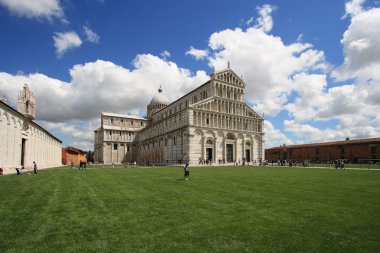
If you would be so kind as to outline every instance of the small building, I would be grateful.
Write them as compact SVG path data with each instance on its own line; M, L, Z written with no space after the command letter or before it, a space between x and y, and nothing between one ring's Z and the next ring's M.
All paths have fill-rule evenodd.
M62 148L62 164L65 165L71 165L71 164L75 165L79 165L80 161L85 162L87 162L86 152L82 150L72 147L69 146L65 148Z
M366 139L361 139L329 142L294 145L284 145L277 147L270 148L265 150L265 158L270 161L285 160L292 160L297 161L308 160L318 162L326 162L340 159L355 162L378 161L380 158L380 138L370 138Z

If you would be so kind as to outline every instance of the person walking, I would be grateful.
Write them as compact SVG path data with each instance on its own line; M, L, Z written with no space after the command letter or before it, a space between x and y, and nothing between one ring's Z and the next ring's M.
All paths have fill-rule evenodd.
M35 161L33 161L33 164L34 174L37 174L37 165Z
M189 178L189 164L187 161L186 164L184 166L184 178L187 182Z

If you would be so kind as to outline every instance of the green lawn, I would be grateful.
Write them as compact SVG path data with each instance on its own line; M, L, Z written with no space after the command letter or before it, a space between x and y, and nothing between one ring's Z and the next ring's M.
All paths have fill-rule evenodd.
M352 168L365 169L380 169L380 164L355 164L347 163L344 165L346 169ZM335 168L335 167L334 163L333 165L320 163L321 164L308 164L307 167L322 167L331 168Z
M40 171L38 175L8 176L0 177L0 252L190 252L372 252L380 252L380 171L329 170L325 169L299 168L241 167L214 167L190 168L191 179L187 182L182 179L182 169L173 167L139 168L94 168L81 171L69 168Z

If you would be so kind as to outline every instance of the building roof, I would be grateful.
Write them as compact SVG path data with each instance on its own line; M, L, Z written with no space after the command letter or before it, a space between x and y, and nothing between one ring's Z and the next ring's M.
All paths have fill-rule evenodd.
M127 127L123 126L115 126L103 125L103 129L107 130L111 130L128 131L138 131L142 129L140 128ZM100 130L102 128L95 130L96 131Z
M77 148L76 148L69 146L65 148L61 148L64 150L68 151L69 150L79 153L85 154L86 152Z
M164 93L163 95L163 90L161 88L161 86L158 90L158 94L157 92L151 100L149 105L155 105L159 104L162 105L160 104L166 105L170 104L170 101Z
M142 120L149 120L145 118L140 116L132 115L127 115L112 113L106 112L102 112L102 116L118 117L121 118L135 119Z
M302 144L292 145L284 146L288 149L293 148L306 148L313 147L328 146L339 145L356 144L367 143L376 142L380 142L380 137L376 138L372 138L360 139L350 140L338 141L326 142L318 143ZM282 146L276 146L278 147L273 147L267 150L274 149L280 149L285 148Z
M180 97L174 101L168 104L167 105L165 108L163 108L156 112L156 114L161 111L165 109L171 105L176 103L178 101L192 93L202 88L211 82L214 77L214 76L218 74L226 71L230 71L233 73L241 80L245 87L244 81L228 66L227 69L223 69L219 71L215 71L210 75L210 79L208 80L204 83L199 86L188 92L184 95ZM249 107L252 111L253 109Z
M25 120L28 120L23 114L18 111L7 104L0 100L0 106L4 106L6 108L19 115L19 116ZM62 141L56 137L54 136L45 129L39 125L35 122L34 121L30 121L30 125L31 124L43 131L45 133L52 137L52 138L56 140L60 143L62 143Z

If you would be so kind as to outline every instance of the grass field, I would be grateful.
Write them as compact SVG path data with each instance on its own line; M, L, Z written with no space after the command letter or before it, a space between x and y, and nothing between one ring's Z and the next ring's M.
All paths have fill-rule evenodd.
M299 168L241 167L214 167L192 168L190 172L191 179L187 182L182 179L182 169L173 167L149 168L100 168L81 171L67 168L41 171L37 176L5 176L0 178L0 252L190 252L380 252L380 171L364 171Z

